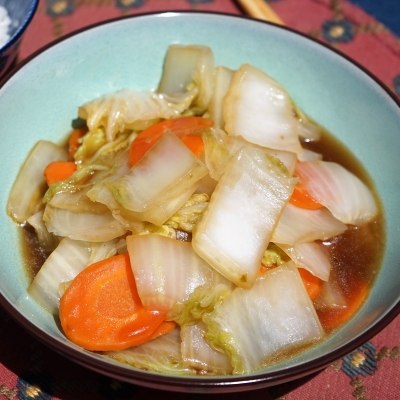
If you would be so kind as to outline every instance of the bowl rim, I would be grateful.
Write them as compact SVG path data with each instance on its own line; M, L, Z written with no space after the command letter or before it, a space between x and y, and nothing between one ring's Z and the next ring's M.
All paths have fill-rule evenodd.
M79 364L91 370L111 378L147 387L178 392L182 391L199 392L209 389L211 393L224 393L246 391L273 386L298 379L312 374L319 371L358 348L384 329L400 312L400 300L378 320L363 332L331 353L319 356L311 360L279 370L268 372L257 372L247 375L231 375L214 377L190 376L175 376L151 373L136 369L132 369L119 365L108 363L67 346L61 341L42 330L31 322L10 303L0 291L0 304L15 321L24 327L27 332L54 351ZM200 15L244 20L256 24L264 24L284 30L325 48L355 66L377 83L380 87L396 104L400 109L400 98L379 78L361 64L341 51L317 39L309 36L290 27L246 16L221 12L194 10L169 10L171 11L147 12L130 15L125 15L94 23L75 30L42 46L16 65L4 76L0 80L0 90L10 78L32 60L50 48L77 35L95 28L124 20L132 19L162 17L168 16L179 17Z
M116 364L108 364L83 352L78 351L71 347L67 347L64 343L43 331L18 312L10 302L0 292L0 306L29 334L55 352L88 369L114 379L151 388L177 392L182 391L186 392L189 387L191 392L195 392L209 389L213 392L219 393L240 392L264 388L290 382L305 377L322 370L337 360L345 356L364 344L387 326L400 312L400 301L392 309L373 325L364 332L349 342L332 352L309 361L280 370L268 372L253 373L249 375L232 375L211 377L176 376L159 374L155 374L137 369L132 369Z
M16 43L17 43L29 25L35 14L39 4L39 0L31 0L29 8L27 13L23 19L21 24L19 24L18 28L16 31L10 38L3 46L0 46L0 53L7 50L8 49ZM8 13L7 7L3 6L7 11Z

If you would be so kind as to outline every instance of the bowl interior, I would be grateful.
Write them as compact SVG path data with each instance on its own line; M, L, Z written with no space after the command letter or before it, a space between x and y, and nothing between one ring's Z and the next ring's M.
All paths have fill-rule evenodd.
M322 366L356 347L375 333L398 311L400 291L400 254L398 244L400 225L400 210L397 197L400 184L400 164L397 159L400 146L400 108L396 100L362 69L326 47L288 29L232 16L202 13L176 13L172 12L119 19L82 32L54 44L22 66L5 82L0 83L0 135L3 141L0 152L3 166L0 172L2 210L6 208L7 197L18 170L29 150L39 138L59 142L67 132L80 104L105 93L124 88L143 90L155 88L161 73L163 57L170 43L203 44L212 47L217 64L236 68L243 63L250 63L264 70L284 85L301 108L325 127L350 149L366 168L380 195L386 219L387 241L382 267L369 298L357 316L324 343L296 357L251 376L256 379L266 373L273 374L284 369L294 378L294 371L310 370L316 366ZM55 321L26 295L27 281L19 248L17 230L4 211L0 216L0 222L4 235L1 247L2 255L0 266L2 303L25 325L59 351L102 372L131 381L148 375L116 367L111 363L78 349L65 340Z

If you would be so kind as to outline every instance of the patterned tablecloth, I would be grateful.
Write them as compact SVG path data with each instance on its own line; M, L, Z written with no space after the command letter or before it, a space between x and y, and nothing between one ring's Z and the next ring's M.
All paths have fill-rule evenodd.
M396 94L400 96L400 13L395 15L399 0L269 0L270 4L287 25L330 44L359 62L374 74ZM20 328L4 311L0 311L0 399L62 399L81 400L120 399L143 399L165 397L167 393L129 385L99 375L74 364L45 347ZM228 398L271 399L300 400L309 399L349 400L400 399L400 315L389 326L363 346L336 362L320 373L293 383L246 394L214 395L194 395L174 394L168 396L178 399ZM167 10L203 10L239 14L243 13L233 0L40 0L40 5L26 36L21 44L20 59L23 59L51 41L79 28L122 15Z

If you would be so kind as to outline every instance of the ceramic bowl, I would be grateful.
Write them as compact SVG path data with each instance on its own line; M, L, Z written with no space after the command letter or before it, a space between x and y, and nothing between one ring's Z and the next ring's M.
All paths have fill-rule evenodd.
M10 66L16 61L21 40L35 13L39 2L39 0L0 0L0 6L2 9L0 16L0 24L7 28L4 37L8 39L3 42L3 40L0 41L0 77L6 73ZM6 16L2 15L4 10L6 10Z
M290 359L249 375L206 377L182 377L151 373L130 368L78 348L67 341L53 318L39 307L27 294L28 283L20 250L17 228L4 211L0 216L2 232L0 271L0 301L3 307L29 331L53 349L74 361L100 373L124 381L158 389L193 392L227 392L252 390L294 380L322 369L367 341L380 331L398 314L400 307L400 209L399 205L400 167L398 152L400 145L400 103L379 81L361 67L337 52L288 28L235 16L206 13L169 12L122 18L85 29L49 46L19 65L0 85L0 127L2 167L0 171L2 210L6 208L7 197L18 170L29 150L39 138L58 142L67 133L79 105L102 94L124 88L143 90L156 87L161 73L164 54L171 43L202 44L212 47L217 64L236 68L243 63L250 63L266 71L285 86L302 109L319 122L348 147L364 166L375 185L383 205L387 239L381 268L368 299L354 318L323 343Z

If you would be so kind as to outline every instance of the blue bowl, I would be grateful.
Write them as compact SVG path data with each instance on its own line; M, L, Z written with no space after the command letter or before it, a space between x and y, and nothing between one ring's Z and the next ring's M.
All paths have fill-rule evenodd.
M0 270L0 304L26 329L60 354L88 368L116 379L153 388L175 391L208 393L246 391L284 383L318 371L365 343L382 329L400 312L400 209L399 204L400 170L399 153L400 143L400 104L397 98L372 75L363 68L329 47L288 28L235 16L219 14L171 12L123 18L99 24L56 41L20 64L0 82L0 127L2 167L0 171L1 202L0 224L2 232ZM300 354L254 373L245 375L208 377L204 376L188 377L153 373L122 365L94 353L83 350L66 340L55 320L27 295L28 280L25 273L24 260L19 251L19 239L15 225L5 213L8 193L26 155L37 140L44 139L59 142L68 131L79 105L102 94L125 88L144 90L156 87L161 73L164 54L171 43L208 45L214 52L217 64L235 68L244 63L250 63L266 71L284 85L298 105L314 119L318 121L349 149L363 165L374 183L382 201L387 239L381 267L367 301L354 317L326 341Z
M11 65L16 61L21 40L35 13L39 2L39 0L0 0L0 6L6 9L11 22L8 34L9 34L9 40L2 46L0 46L0 77L4 75Z

